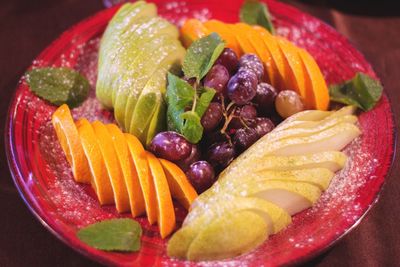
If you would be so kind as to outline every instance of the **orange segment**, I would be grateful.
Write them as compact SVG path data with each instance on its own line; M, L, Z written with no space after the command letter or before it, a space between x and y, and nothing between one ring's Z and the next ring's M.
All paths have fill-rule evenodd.
M238 23L229 25L231 31L233 32L238 43L242 53L243 54L249 53L256 54L256 51L250 43L248 38L248 34L250 26L244 23Z
M287 66L288 74L288 78L289 76L291 81L289 81L290 87L294 90L305 100L306 107L310 108L309 102L306 102L310 100L309 95L307 99L305 80L305 74L303 70L301 59L297 52L298 48L291 43L285 39L281 37L276 37L279 46L284 56L285 61Z
M130 153L129 151L127 142L124 135L120 129L114 124L106 125L107 129L111 136L118 159L121 166L123 176L128 193L131 210L133 217L139 216L145 212L145 205L142 191L140 185L137 172Z
M120 164L115 150L111 136L108 131L105 125L98 121L94 121L92 125L102 154L107 172L110 179L114 195L116 206L117 211L121 213L125 212L130 210L129 199L128 194Z
M239 45L233 33L229 28L228 25L220 21L216 20L210 20L203 23L203 24L209 31L210 32L217 32L226 43L226 47L230 48L235 52L237 56L241 56Z
M188 180L184 172L175 164L171 162L164 159L159 159L162 165L166 175L168 184L173 198L177 200L188 210L191 204L198 196L195 190Z
M91 180L93 189L94 189L101 205L112 204L114 203L114 196L111 184L105 166L104 159L97 141L96 136L91 124L85 119L82 119L77 122L77 126L79 135L86 158L87 158L92 178Z
M90 171L89 167L79 136L78 132L71 115L70 110L66 104L63 104L53 113L52 118L52 123L59 141L69 163L72 169L72 172L76 182L85 183L90 183L91 179Z
M145 209L147 214L148 220L150 224L154 224L157 220L157 205L156 194L149 167L147 160L146 152L143 147L140 141L134 136L130 134L125 133L124 135L137 172L139 181L143 194L145 205Z
M157 219L161 237L164 238L170 234L173 230L175 226L175 214L173 205L171 195L166 177L164 171L160 162L151 152L147 152L147 157L156 192L157 204Z
M327 86L324 78L318 65L312 56L305 50L299 48L299 54L307 74L306 78L308 78L311 83L313 100L314 103L313 108L320 110L327 110L329 105L329 94Z
M189 47L192 42L196 40L209 34L211 33L209 31L199 20L195 19L190 19L185 21L180 30L181 34L181 40L185 47Z
M278 73L275 78L277 82L277 84L273 86L275 87L279 90L283 90L288 89L290 89L286 87L286 82L287 78L286 76L287 72L286 70L286 66L282 52L280 50L276 40L274 36L269 33L266 29L259 26L253 26L253 27L260 35L264 43L269 51L276 66L278 71Z

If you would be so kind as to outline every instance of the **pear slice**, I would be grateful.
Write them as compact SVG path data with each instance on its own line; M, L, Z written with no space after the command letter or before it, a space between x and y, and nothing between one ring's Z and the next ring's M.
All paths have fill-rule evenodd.
M346 163L347 157L343 152L335 151L325 151L311 154L288 156L269 156L255 159L247 164L244 168L255 172L263 170L278 171L287 171L304 169L319 168L325 168L333 172L336 172L342 169Z
M207 208L192 210L186 218L181 229L175 233L168 243L168 255L180 258L184 258L191 243L197 235L200 232L215 219L229 212L237 212L245 210L248 210L256 213L263 218L268 228L268 233L277 233L291 223L291 218L287 212L279 207L267 201L257 198L250 198L232 195L230 194L221 194L216 197L210 205L207 205Z
M168 36L177 40L178 34L177 28L167 21L159 17L154 17L152 18L145 18L139 19L129 32L126 33L127 36L121 49L118 56L115 60L111 62L111 66L108 67L114 73L112 83L119 83L121 78L124 77L126 71L130 70L137 65L141 65L140 57L144 54L150 55L155 48L154 45L156 40L162 36ZM112 96L112 102L114 106L118 91L114 90Z
M124 43L126 32L132 29L132 25L136 21L142 18L146 18L155 17L157 14L156 6L153 4L147 4L143 1L139 1L133 4L128 3L123 5L114 16L108 25L102 37L99 49L98 76L96 87L96 95L97 97L105 107L112 108L112 92L111 88L105 85L106 79L103 78L108 74L110 67L110 63L120 54L120 50L124 47L125 43Z
M188 260L198 261L205 260L216 260L235 257L251 250L263 243L268 237L268 229L267 225L262 217L256 213L244 210L242 211L227 213L211 222L205 229L201 231L190 245L186 256Z
M246 184L238 190L240 195L245 196L258 197L267 201L271 202L285 210L291 215L293 215L312 206L317 201L321 194L321 190L317 186L302 182L265 180L263 183L259 181Z
M203 216L205 216L209 219L213 217L220 216L225 212L237 210L251 210L259 214L265 220L268 225L270 233L277 233L291 223L291 218L285 210L272 203L259 198L249 197L243 197L225 192L225 193L217 195L213 198L211 203L207 202L202 208L193 209L184 220L183 227L195 224L197 220Z

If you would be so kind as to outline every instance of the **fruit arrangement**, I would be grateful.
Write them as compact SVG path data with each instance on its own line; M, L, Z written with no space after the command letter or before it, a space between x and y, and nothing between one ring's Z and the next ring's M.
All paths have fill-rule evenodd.
M182 61L185 51L178 39L179 33L176 27L164 19L157 16L156 5L139 1L133 4L129 3L122 6L110 22L102 38L99 50L98 73L96 88L96 96L105 107L114 109L115 118L122 129L138 137L142 143L149 143L155 134L165 128L165 101L163 97L166 90L166 75L168 71L175 72Z
M305 50L274 34L270 19L266 18L257 26L251 18L233 25L215 19L203 22L189 18L180 29L157 15L156 5L140 1L122 5L109 23L100 43L96 89L96 97L105 108L112 109L118 126L82 118L74 122L69 107L78 106L89 92L89 83L77 72L65 68L55 69L49 68L29 71L27 81L34 93L59 107L52 116L52 123L76 182L91 185L101 205L114 205L119 213L131 212L133 218L146 214L149 224L158 223L161 239L169 236L177 228L173 200L177 200L188 212L181 228L170 237L166 253L171 257L198 261L225 259L246 253L261 244L271 235L279 232L292 222L292 216L314 205L329 186L335 174L345 166L347 157L341 150L361 134L355 114L355 106L367 111L376 104L382 91L378 82L363 74L357 74L354 79L328 89L322 73L313 57ZM349 105L337 110L328 110L331 95L335 101ZM240 18L254 13L248 5ZM131 224L137 231L135 239L140 239L139 226ZM100 244L97 248L107 247Z
M145 151L139 140L133 135L124 133L114 124L104 124L98 121L90 123L85 119L81 119L74 123L68 105L62 105L53 113L52 122L62 148L72 168L75 180L82 183L90 183L96 193L101 205L115 204L118 212L129 212L135 217L146 214L150 224L158 223L161 237L166 237L172 232L175 226L175 214L171 196L177 200L187 209L198 195L195 191L180 168L173 163L163 159L157 159L152 153Z

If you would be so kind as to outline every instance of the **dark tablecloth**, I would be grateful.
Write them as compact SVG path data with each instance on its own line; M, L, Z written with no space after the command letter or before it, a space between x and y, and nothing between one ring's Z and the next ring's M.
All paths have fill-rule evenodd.
M5 125L7 108L19 78L37 54L41 52L47 45L69 27L89 15L103 8L102 0L52 0L0 0L0 114L1 126ZM400 118L399 66L400 62L400 9L396 8L395 1L317 1L287 1L299 8L320 18L333 26L340 32L349 38L352 42L366 57L380 77L391 100L396 118ZM12 181L7 164L3 142L1 142L0 165L1 174L0 185L0 266L93 266L97 265L74 251L58 240L39 223L30 212L19 195ZM400 225L399 221L400 209L400 185L398 174L400 170L400 164L395 162L379 201L355 230L350 233L332 248L306 265L324 266L400 266ZM5 129L1 127L2 137Z

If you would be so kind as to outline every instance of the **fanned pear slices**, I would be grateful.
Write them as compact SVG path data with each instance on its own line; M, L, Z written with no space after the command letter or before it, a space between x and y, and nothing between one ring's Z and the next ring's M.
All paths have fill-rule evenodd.
M209 189L198 197L193 203L181 229L174 234L168 244L168 255L174 257L195 260L211 260L222 259L242 254L254 249L262 241L267 239L267 235L276 233L287 226L291 221L289 217L310 207L317 202L324 190L328 188L336 172L342 169L346 164L347 156L340 151L361 133L356 125L357 119L353 114L355 108L345 107L338 111L304 111L289 118L274 130L263 137L232 162L221 174L217 182ZM249 235L243 236L237 233L238 228L248 231ZM260 229L250 229L245 225L244 220L254 228ZM266 234L261 239L261 232ZM218 240L223 238L224 244ZM224 234L217 233L217 230Z
M87 164L87 174L101 205L115 204L117 211L121 213L130 211L133 217L139 216L146 213L150 224L158 223L161 237L166 238L175 228L175 213L172 198L180 202L185 208L189 207L198 195L183 172L177 165L166 160L160 160L145 150L139 139L130 134L124 133L114 124L104 124L99 121L90 122L84 118L74 123L67 106L62 106L54 113L53 122L60 142L67 157L84 160L82 164ZM73 171L74 177L78 182L76 175L80 175L82 171ZM76 168L75 162L69 159L72 168ZM150 123L151 129L156 129L154 125ZM78 165L80 169L85 165Z

